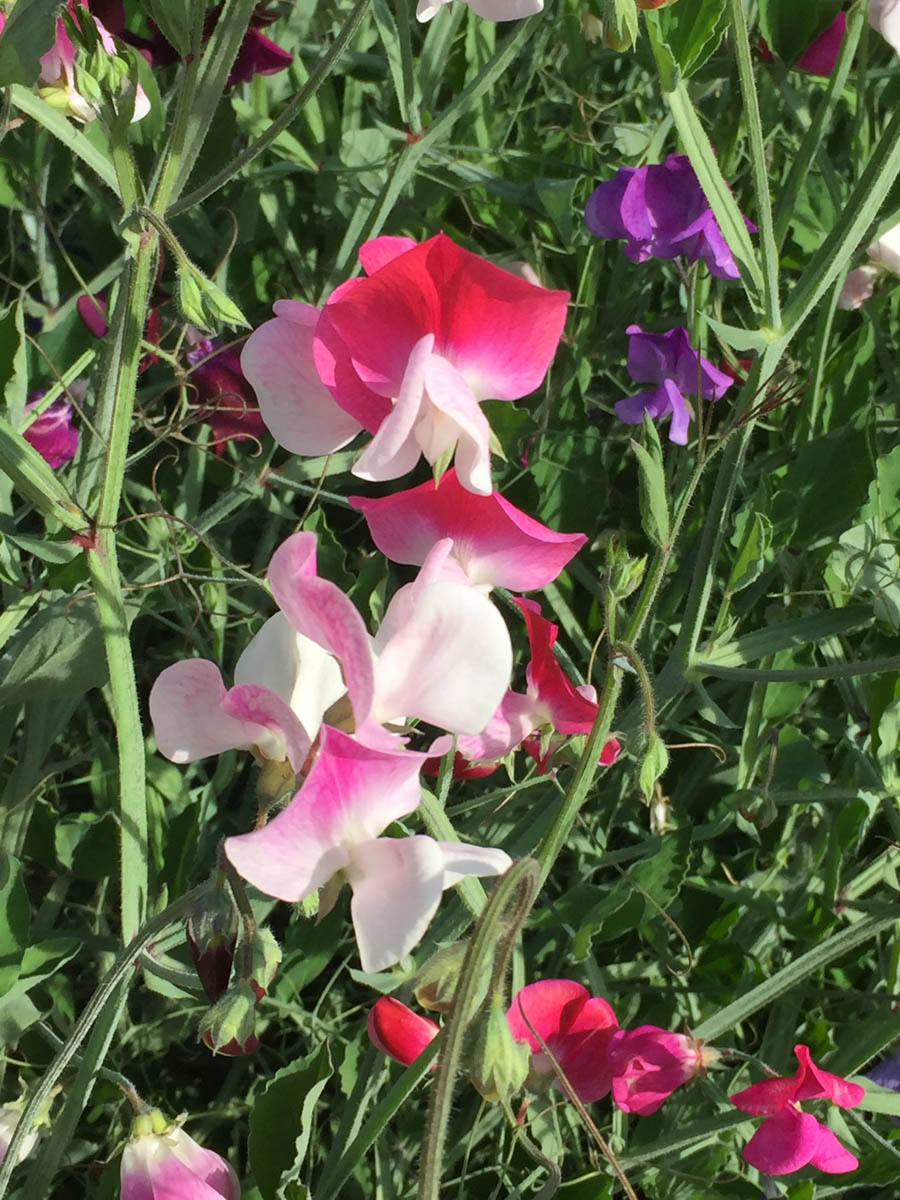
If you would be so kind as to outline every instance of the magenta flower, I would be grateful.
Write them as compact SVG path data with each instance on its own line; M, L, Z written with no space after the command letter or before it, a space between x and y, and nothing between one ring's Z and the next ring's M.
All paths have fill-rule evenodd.
M266 431L256 398L241 369L240 348L223 344L221 339L200 337L186 355L192 369L188 377L199 407L193 419L209 425L213 432L212 444L217 456L222 456L227 440L258 440Z
M24 429L23 436L55 471L73 458L78 448L80 435L73 425L73 404L61 397L52 403ZM43 393L37 393L27 401L25 411L29 412L37 406Z
M449 537L454 543L447 563L448 577L488 588L498 586L519 592L543 587L553 580L588 540L584 534L566 534L553 531L516 508L495 491L486 497L463 488L454 469L449 469L438 483L432 480L412 489L379 499L349 496L350 503L364 514L376 547L393 562L421 565L437 541Z
M864 1099L865 1088L822 1070L813 1063L807 1046L799 1044L793 1048L800 1065L794 1077L765 1079L730 1097L731 1101L744 1113L767 1116L743 1151L746 1162L769 1175L781 1175L796 1171L809 1164L829 1174L842 1173L856 1169L859 1161L839 1141L831 1130L799 1107L801 1101L824 1098L843 1108L853 1108Z
M674 1090L705 1070L706 1065L718 1057L715 1051L705 1051L701 1042L684 1034L669 1032L650 1024L631 1030L618 1030L610 1040L608 1054L614 1102L625 1112L647 1115L657 1111Z
M438 1034L439 1026L432 1020L420 1015L393 997L384 995L380 997L370 1011L367 1020L367 1033L372 1043L383 1053L406 1066L410 1065Z
M683 255L690 261L704 260L712 274L723 279L739 279L739 271L699 182L686 155L670 155L664 163L620 168L615 178L598 186L588 199L584 218L591 232L602 238L625 239L624 253L635 262L642 262L651 257L670 259ZM748 221L747 225L753 232L756 228Z
M320 753L304 783L289 805L262 829L225 840L225 851L237 871L260 891L287 901L299 902L338 876L335 883L348 882L352 890L351 911L363 971L381 971L402 959L420 940L438 907L442 892L465 876L502 874L512 862L502 850L459 843L439 842L422 834L399 839L378 837L389 824L413 813L420 803L419 771L426 756L403 750L374 749L331 727L323 728Z
M516 400L536 390L545 376L562 332L569 293L541 288L470 253L441 234L419 245L409 238L379 237L361 247L360 260L369 277L351 280L334 291L320 313L296 302L279 302L275 318L249 337L242 359L243 369L258 395L263 418L278 441L299 453L326 453L348 442L361 427L374 434L352 471L366 480L390 480L408 473L423 455L429 463L447 465L454 454L459 480L467 490L490 495L490 429L480 405L484 399ZM333 402L323 403L322 384Z
M831 25L809 44L793 65L797 69L806 73L828 78L833 72L839 56L846 30L847 17L845 12L840 12ZM760 37L759 47L761 60L770 62L773 57L765 38Z
M660 334L645 332L637 325L629 325L626 331L630 338L627 369L634 382L655 384L655 390L647 390L615 404L615 411L619 419L628 424L641 424L645 410L653 419L670 416L669 440L680 445L686 445L691 412L685 397L697 395L698 387L702 398L712 401L720 399L731 386L734 380L692 348L687 330L680 326Z
M202 1147L182 1129L168 1124L158 1111L136 1117L132 1137L126 1146L121 1161L121 1200L170 1200L176 1196L179 1200L240 1200L240 1184L232 1167L219 1155Z
M521 989L514 997L506 1016L514 1038L528 1043L532 1053L528 1085L533 1091L539 1089L554 1078L553 1067L529 1025L533 1028L547 1046L582 1102L591 1103L607 1095L612 1084L606 1051L618 1024L613 1009L605 1000L590 995L586 988L574 981L563 979L537 981Z

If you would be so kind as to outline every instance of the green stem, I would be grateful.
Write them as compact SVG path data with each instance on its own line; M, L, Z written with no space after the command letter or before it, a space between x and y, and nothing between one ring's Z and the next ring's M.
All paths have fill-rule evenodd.
M326 54L322 56L299 93L291 100L261 135L217 173L168 208L155 204L157 208L171 218L193 207L223 186L268 147L300 114L326 78L356 32L368 6L370 0L358 0Z
M461 1066L465 1036L483 983L485 967L495 954L499 933L508 934L507 943L511 944L526 918L537 892L538 863L527 858L514 863L496 885L473 931L454 994L453 1005L443 1030L439 1064L431 1095L420 1164L418 1200L439 1200L442 1159L456 1080Z
M747 127L751 166L759 223L763 294L763 315L766 325L773 330L780 327L780 304L778 290L778 248L775 237L764 141L754 77L749 40L742 0L730 0L731 18L740 84L744 100L744 111Z
M98 986L65 1042L37 1084L17 1124L0 1169L0 1200L6 1195L11 1175L18 1158L18 1151L50 1097L57 1082L76 1055L79 1047L91 1031L113 994L135 969L135 963L141 952L149 945L170 925L183 918L208 886L204 884L193 889L147 923L141 931L118 955L111 969Z

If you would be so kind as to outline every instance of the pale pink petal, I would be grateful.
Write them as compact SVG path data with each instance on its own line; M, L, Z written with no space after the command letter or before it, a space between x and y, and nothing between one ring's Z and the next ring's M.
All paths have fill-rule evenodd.
M879 32L898 54L900 54L900 0L870 0L868 18L870 25Z
M312 355L312 347L318 310L305 304L282 301L275 307L279 315L261 326L250 335L241 353L241 369L255 391L263 421L278 443L294 453L317 456L331 453L348 443L361 429L360 423L338 406L319 378Z
M419 835L405 838L380 838L357 845L347 874L352 888L351 913L363 970L367 972L381 971L401 960L421 939L438 907L443 889L444 861L439 845L429 837Z
M251 683L237 685L228 691L222 701L222 711L228 715L244 722L252 722L265 728L269 733L269 738L255 743L262 754L277 761L287 757L295 773L299 773L309 754L312 744L310 736L289 706L277 695L265 687Z
M234 675L236 685L258 684L276 694L291 710L310 737L316 737L324 712L347 691L335 657L317 643L297 631L281 611L267 620L242 653L236 665Z
M224 711L222 706L227 694L219 670L213 663L200 659L179 661L165 669L157 678L150 692L149 708L158 750L175 763L187 763L231 749L248 749L261 741L268 742L275 758L279 757L268 729L254 720L242 719Z
M440 841L436 843L442 851L444 862L444 889L454 886L462 879L468 876L491 876L504 874L512 864L512 859L503 850L464 843Z
M377 837L389 823L413 812L420 803L419 771L426 756L401 750L390 752L363 746L344 733L326 726L322 730L321 750L305 782L288 806L262 829L226 840L225 851L239 873L261 891L285 900L299 901L324 884L337 870L347 867L359 844Z
M373 664L370 640L363 620L347 596L334 584L315 575L315 534L298 533L291 536L277 548L269 564L268 580L277 603L294 628L337 658L341 666L356 721L360 726L371 712L373 689Z
M150 1134L134 1138L126 1144L121 1163L121 1200L240 1200L240 1187L236 1174L227 1162L218 1155L201 1147L182 1130L174 1128L164 1135Z
M394 406L352 469L354 476L369 480L388 480L407 474L417 463L421 453L421 446L415 435L415 428L422 408L427 367L434 342L433 334L426 334L412 349Z
M428 22L433 18L443 5L451 2L451 0L418 0L416 15L418 21L422 23Z
M800 1169L810 1162L819 1145L819 1122L811 1114L803 1113L791 1105L775 1115L768 1117L754 1134L743 1151L743 1156L749 1164L770 1175L787 1174Z
M400 255L415 248L418 244L413 238L398 236L381 236L364 243L360 248L358 254L359 260L366 274L370 276Z
M872 260L895 274L900 275L900 223L889 229L879 238L868 247L867 253ZM898 23L900 21L900 0L897 0ZM900 41L900 29L898 29L898 41Z
M512 670L512 648L504 621L488 599L464 585L441 582L423 588L408 621L381 650L375 669L375 695L372 712L383 724L403 717L417 717L451 732L473 734L483 729L497 708L507 688Z
M176 1128L166 1135L166 1140L173 1145L175 1156L186 1165L226 1200L239 1200L240 1188L236 1174L228 1162L219 1155L201 1146L182 1129Z
M499 707L480 734L458 737L456 750L471 762L494 761L503 758L522 743L543 721L543 714L532 697L508 689Z
M465 0L469 8L479 16L493 22L500 22L522 19L540 13L543 9L543 0Z
M433 354L426 367L426 391L429 404L423 405L421 416L416 426L415 435L427 460L433 464L455 447L455 464L459 481L467 490L486 496L491 495L492 487L490 471L490 426L473 392L463 375L446 359Z

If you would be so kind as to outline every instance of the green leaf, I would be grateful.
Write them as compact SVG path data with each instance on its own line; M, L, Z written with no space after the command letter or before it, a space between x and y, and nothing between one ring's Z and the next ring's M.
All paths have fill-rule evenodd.
M30 922L30 908L29 899L23 883L21 863L0 850L0 995L4 995L12 988L19 976L23 955L28 943Z
M56 853L60 863L77 878L97 881L115 875L119 860L119 822L111 811L99 816L87 812L64 818L57 823L54 836Z
M45 604L32 620L18 630L0 662L0 705L60 697L64 694L79 695L91 688L100 686L107 680L107 666L96 603L91 599L71 601L66 597Z
M764 331L760 330L747 329L731 325L715 320L707 314L703 314L706 322L717 336L727 345L739 352L751 351L760 352L769 344L769 340Z
M573 230L573 199L577 184L577 180L555 180L536 178L534 183L539 199L564 243L569 246L572 242Z
M9 306L0 316L0 380L4 380L4 400L14 422L17 426L24 413L28 382L23 311L21 301Z
M43 1014L25 992L11 992L0 997L0 1046L12 1046L16 1044L23 1033L42 1018Z
M828 610L786 620L722 644L702 647L702 656L706 665L725 666L738 666L756 661L779 651L799 647L870 625L873 611L866 605L853 605L840 609Z
M37 121L96 173L99 178L111 189L118 194L118 180L110 157L69 119L27 88L19 84L13 84L10 91L11 102L18 109Z
M789 65L795 62L812 42L833 23L841 7L841 0L816 0L815 4L799 3L795 0L759 0L759 22L761 33L772 50Z
M725 589L727 593L732 594L746 587L758 578L768 561L772 538L772 523L763 513L748 513L738 515L744 518L736 533L738 551Z
M280 1070L270 1081L262 1094L254 1103L251 1111L248 1150L255 1181L264 1200L284 1200L297 1195L298 1175L304 1161L314 1123L315 1108L321 1093L333 1070L327 1044L323 1044L313 1054Z
M656 782L666 769L669 761L668 751L660 738L654 732L650 738L640 769L639 776L640 784L643 795L648 804L652 801Z
M676 897L687 873L691 842L691 830L688 825L667 833L662 837L662 845L656 854L635 864L627 873L627 878L634 883L662 909L667 908Z
M40 59L53 45L56 34L56 20L62 6L62 0L25 0L13 6L7 17L3 32L0 36L0 87L16 84L32 87L40 75Z
M644 437L648 448L631 439L631 445L638 460L640 509L644 531L654 544L661 548L669 546L671 531L661 446L655 425L645 412L643 420Z
M696 72L717 50L728 25L727 0L679 0L674 4L660 9L655 15L661 37L681 71L682 76L686 78Z
M194 3L190 0L141 0L148 16L159 28L166 40L177 50L180 57L184 58L191 50Z

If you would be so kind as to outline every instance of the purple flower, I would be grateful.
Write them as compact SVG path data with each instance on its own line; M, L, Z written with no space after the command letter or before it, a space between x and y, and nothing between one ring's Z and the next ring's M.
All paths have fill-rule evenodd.
M721 398L734 381L691 347L687 330L680 326L660 334L645 332L637 325L631 325L625 329L630 338L627 369L634 382L656 384L655 390L648 390L617 403L615 409L617 416L627 424L640 424L645 411L655 419L671 414L669 440L682 445L686 444L691 412L685 397L699 393L702 398L715 401Z
M900 1092L900 1051L896 1052L867 1072L867 1077L878 1086ZM891 1117L892 1124L900 1125L900 1118Z
M624 253L636 263L651 257L671 259L683 254L690 262L703 258L712 275L725 279L738 279L739 271L699 182L686 155L670 155L663 164L652 164L637 168L620 168L615 179L598 185L586 204L585 217L588 228L599 237L625 239ZM756 228L748 221L748 228L753 232Z
M23 432L24 439L31 444L53 469L57 469L73 458L78 448L79 434L72 424L73 406L69 401L59 398L48 406ZM27 401L26 413L37 405L43 393L37 393Z

